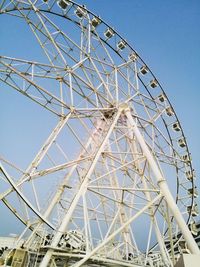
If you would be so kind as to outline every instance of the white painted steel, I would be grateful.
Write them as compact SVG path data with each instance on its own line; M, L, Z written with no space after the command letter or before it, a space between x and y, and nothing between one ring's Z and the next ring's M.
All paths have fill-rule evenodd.
M188 244L188 246L192 253L196 254L200 254L200 251L194 239L185 222L172 196L167 184L166 180L160 170L155 160L139 130L132 116L129 107L125 112L126 115L132 127L134 133L136 137L142 148L143 152L145 155L157 179L159 188L160 188L161 192L165 198L168 205L176 220L178 225L179 225L180 229L183 234L185 239Z
M0 55L0 80L6 87L11 87L44 109L49 115L50 120L54 115L58 122L34 158L25 170L1 156L1 181L4 189L0 192L0 199L25 226L20 239L26 238L25 247L34 253L42 250L46 253L40 265L46 267L50 261L56 266L56 257L61 254L65 259L74 258L70 264L77 267L92 262L99 264L114 264L123 266L150 265L165 265L170 267L176 262L176 254L185 238L191 253L200 253L186 224L195 224L195 216L198 210L193 211L197 194L194 182L194 174L186 141L179 121L165 93L154 75L137 53L115 30L86 8L71 1L56 0L18 1L0 0L0 16L11 15L15 20L19 17L29 28L42 50L41 62ZM74 232L74 247L65 239ZM83 237L81 241L76 236L76 231ZM81 246L76 246L76 238ZM27 238L28 230L32 231ZM63 252L57 252L61 248Z

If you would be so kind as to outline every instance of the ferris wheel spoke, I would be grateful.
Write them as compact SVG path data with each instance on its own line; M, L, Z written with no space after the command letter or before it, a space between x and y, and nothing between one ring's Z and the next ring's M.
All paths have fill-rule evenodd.
M54 58L61 62L63 62L65 66L66 65L66 61L64 57L61 53L60 49L56 41L56 37L52 37L56 34L56 36L58 32L58 28L57 31L51 33L47 27L47 22L49 22L49 21L46 16L43 15L43 13L36 12L36 15L42 26L39 27L39 28L44 30L44 35L47 36L48 40L51 42L53 47L55 48L56 56L54 56ZM49 23L52 25L50 26L54 26L53 23ZM34 7L33 5L33 9L35 9ZM31 2L30 2L31 4L33 3Z
M7 9L11 9L16 8L19 6L19 2L15 1L10 1L4 0L1 2L0 9L2 12L2 13L6 11Z
M91 57L90 59L89 59L96 72L98 76L98 77L102 83L104 88L106 92L107 98L112 100L113 98L113 97L110 92L106 83L98 69L95 64L93 60L92 59Z
M75 42L68 36L56 26L48 16L50 13L51 9L46 11L46 15L44 12L40 12L37 8L37 3L32 4L30 1L30 7L28 11L28 16L22 8L20 11L22 15L27 21L41 46L48 58L52 64L55 60L63 66L63 61L67 66L67 57L71 62L71 60L76 63L81 60L84 59L85 55L90 54L91 38L91 32L89 20L89 17L86 16L85 19L77 23L82 31L82 35L80 45ZM33 20L29 14L33 13L32 10L37 10L37 19ZM75 53L74 52L76 49L77 57L80 53L80 58L74 58L71 52Z
M2 59L0 63L1 67L1 75L0 80L11 87L40 105L46 109L59 116L60 112L57 108L61 109L61 107L69 108L66 104L57 97L47 90L42 87L43 86L38 85L36 81L32 80L33 75L30 75L30 78L24 73L17 69L16 66L12 66L12 64L4 62ZM31 65L34 66L34 64Z
M105 43L99 35L97 31L95 30L94 29L94 33L93 42L91 44L92 47L91 48L92 53L91 54L93 58L93 60L97 60L102 66L105 71L104 66L113 66L114 62L114 61L109 52L107 48L106 47ZM101 47L101 51L103 55L104 53L104 57L102 57L100 58L95 51L97 51L99 47L100 49ZM104 61L102 61L102 58L103 58Z
M24 19L28 21L28 24L40 45L47 57L49 61L52 65L55 65L55 61L58 65L62 66L66 66L67 64L66 60L63 54L68 55L71 49L74 50L70 46L71 39L66 37L66 35L60 31L52 21L46 16L43 13L37 12L38 14L32 18L32 13L35 14L33 10L38 8L34 7L31 7L28 11L28 15L22 10L20 10L21 14L24 18ZM56 41L61 37L66 44L64 45L58 44L60 43ZM74 58L70 56L70 60L71 58L74 62L78 62ZM73 48L73 46L77 47L74 42L72 45ZM51 33L50 31L51 28Z
M99 89L101 88L103 84L101 80L99 81L99 85L93 85L93 83L91 79L87 74L87 68L89 68L84 63L82 67L83 75L87 78L85 79L77 73L75 72L77 71L72 69L72 76L79 81L85 85L91 92L95 93L98 98L98 100L101 105L99 106L97 102L93 104L94 106L99 107L103 107L103 102L107 103L111 105L112 105L112 102L107 99L104 95ZM95 82L97 82L98 78L99 77L95 77L97 78ZM87 61L89 61L88 58ZM78 70L79 72L81 71L79 70ZM89 96L88 97L89 99Z
M2 165L0 177L1 187L0 199L26 227L20 237L26 239L24 245L33 266L46 267L50 264L57 265L67 264L76 267L86 264L122 266L145 265L153 266L157 264L169 266L175 265L177 254L181 249L181 245L186 240L191 252L198 252L190 232L195 231L196 201L197 193L195 185L191 159L185 137L179 121L171 104L157 79L135 50L115 30L85 7L70 0L31 0L19 1L0 0L0 16L10 15L10 19L17 20L24 24L32 35L27 37L33 44L28 43L28 49L34 46L32 57L39 56L39 61L0 56L0 78L1 82L19 92L41 106L41 112L48 110L49 119L58 119L57 123L44 143L26 169L12 162L19 161L0 158ZM19 46L27 49L25 41ZM39 256L35 258L36 250Z

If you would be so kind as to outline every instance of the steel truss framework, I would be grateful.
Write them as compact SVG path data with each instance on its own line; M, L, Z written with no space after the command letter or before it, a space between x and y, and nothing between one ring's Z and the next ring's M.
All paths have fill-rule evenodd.
M172 266L176 260L175 251L181 249L181 244L186 241L191 253L200 253L186 224L190 225L190 230L194 230L197 211L195 200L197 194L194 182L194 174L186 141L179 121L163 89L149 68L131 46L114 30L101 19L85 8L71 1L28 1L14 1L0 0L0 16L10 15L26 23L36 38L45 57L41 57L43 62L0 56L0 78L1 82L16 90L41 106L58 119L57 124L27 169L22 169L1 156L1 181L3 190L0 195L1 200L26 227L19 238L27 237L24 246L36 254L43 251L44 257L39 266L46 267L51 261L54 266L59 266L58 259L66 258L73 259L69 265L78 267L86 263L91 264L130 266L145 265ZM39 189L42 182L50 185Z

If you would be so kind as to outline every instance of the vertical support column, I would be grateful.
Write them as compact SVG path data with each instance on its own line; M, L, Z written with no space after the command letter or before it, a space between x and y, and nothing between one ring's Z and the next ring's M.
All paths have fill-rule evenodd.
M115 65L114 69L115 77L115 83L116 97L116 101L118 104L119 99L119 95L118 80L118 75L117 68Z
M166 201L173 215L176 220L179 227L187 243L190 250L193 254L200 254L200 251L195 241L184 220L168 187L167 183L160 170L155 160L144 139L138 128L136 123L133 118L130 111L130 108L126 107L124 111L129 121L132 128L134 134L137 139L146 158L156 178L161 192L165 198Z
M60 77L56 79L60 80L59 81L60 91L60 98L62 103L61 106L61 115L64 116L64 109L63 102L64 104L63 99L63 79L64 78Z
M70 106L73 107L74 105L73 92L72 77L72 73L71 69L68 70L69 74L69 81L70 95Z
M166 250L165 247L163 238L157 223L156 217L154 217L154 211L155 211L154 207L150 207L149 210L151 218L155 231L155 232L160 249L161 255L165 264L168 266L169 264L171 267L171 263ZM138 169L140 169L140 160L136 158L138 158L138 152L139 154L136 144L136 140L134 139L131 143L130 139L133 139L134 135L133 131L131 128L130 122L128 119L127 124L129 132L129 137L128 142L131 150L135 156L134 157L138 160L134 162L136 163L135 164ZM144 189L148 189L148 187L145 179L142 175L141 177L142 183L143 183ZM150 192L146 191L145 192L146 197L149 202L151 201L151 196Z

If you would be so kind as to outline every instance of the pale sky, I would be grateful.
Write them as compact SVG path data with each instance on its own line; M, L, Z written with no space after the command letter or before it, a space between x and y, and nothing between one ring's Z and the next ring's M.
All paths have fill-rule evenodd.
M199 155L200 147L200 125L199 121L200 113L200 95L199 82L200 60L200 36L199 32L200 26L200 2L197 0L174 0L167 1L153 0L149 1L145 0L108 0L87 0L76 2L83 3L92 11L101 17L124 37L140 55L149 66L163 87L173 106L178 116L184 130L192 157L197 176L197 185L200 190L200 159ZM28 164L25 156L27 152L31 158L34 156L38 148L36 147L31 151L28 150L28 146L35 138L39 138L43 139L46 135L45 129L46 115L42 116L38 121L36 126L32 121L33 117L30 113L26 113L26 108L34 111L34 104L27 100L23 100L23 106L17 106L22 97L15 92L5 91L1 85L0 110L1 123L0 146L0 154L7 155L24 167ZM30 50L23 50L22 44L29 45L27 38L26 32L21 31L22 26L11 19L0 14L0 34L1 38L0 47L0 55L12 56L18 53L26 58L31 52L33 57L37 58L36 51L30 47ZM0 214L1 218L0 227L0 235L6 235L11 232L17 233L21 231L21 226L16 224L15 219L9 216L9 212L0 206ZM17 135L21 143L15 143L15 135ZM23 146L23 155L19 155L21 150L21 146ZM50 122L49 128L53 127L54 122ZM40 111L37 109L38 115L38 119L40 116Z

